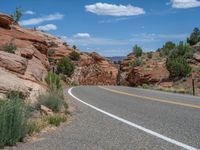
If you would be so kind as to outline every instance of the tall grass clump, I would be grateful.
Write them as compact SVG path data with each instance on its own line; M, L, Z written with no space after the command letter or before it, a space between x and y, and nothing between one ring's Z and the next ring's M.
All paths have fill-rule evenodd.
M50 71L50 73L49 71L45 78L45 80L48 85L48 90L51 92L56 92L62 89L62 86L60 81L60 77L56 74L55 74Z
M14 96L10 95L10 99L4 100L3 99L0 103L0 148L1 148L6 145L13 145L17 142L21 140L26 134L25 130L26 122L26 109L22 99L17 95Z
M45 106L49 108L54 112L58 112L62 109L61 108L64 104L64 99L62 87L61 83L60 78L59 76L51 72L49 72L45 78L45 80L48 85L48 93L42 94L38 97L39 102L40 104Z
M40 104L45 106L49 108L54 112L58 112L60 111L62 106L64 102L63 94L62 94L60 90L58 93L51 93L41 94L38 98Z

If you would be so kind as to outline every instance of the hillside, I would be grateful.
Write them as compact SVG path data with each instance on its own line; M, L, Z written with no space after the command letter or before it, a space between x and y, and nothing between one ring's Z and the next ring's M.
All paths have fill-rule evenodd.
M121 78L120 80L122 85L135 86L140 86L144 88L156 89L168 91L172 92L176 92L187 93L192 94L192 74L194 75L195 79L195 87L196 95L200 95L200 69L199 71L200 63L200 43L197 44L191 47L194 52L193 57L192 59L188 59L187 61L189 65L192 69L192 73L190 74L186 77L179 78L178 80L174 80L170 78L170 74L166 67L166 58L161 56L160 52L151 52L151 57L149 58L147 53L142 54L141 59L141 64L135 67L131 67L131 63L135 60L137 59L134 53L130 53L125 59L124 58L121 64Z
M74 49L69 46L65 42L58 38L48 34L32 29L26 29L14 23L13 19L9 16L5 14L0 14L0 98L4 98L9 91L21 91L26 98L31 100L31 103L34 103L39 92L46 91L47 87L45 81L44 83L44 78L48 71L52 70L52 68L56 66L58 61L64 57L68 57L71 52L76 51L80 56L80 61L72 61L75 65L75 71L70 80L72 82L75 84L84 85L110 85L116 84L116 79L118 71L111 63L96 53L84 53ZM50 51L53 51L54 53L50 55Z

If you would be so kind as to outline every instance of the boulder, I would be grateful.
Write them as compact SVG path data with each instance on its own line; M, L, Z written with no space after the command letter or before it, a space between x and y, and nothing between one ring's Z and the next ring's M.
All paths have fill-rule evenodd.
M13 20L11 16L4 14L0 13L0 27L7 28L5 29L10 29L10 27L14 21Z
M40 109L42 115L53 116L54 114L52 110L47 107L43 105L42 106L41 104Z
M24 58L14 54L9 53L2 51L0 51L0 66L5 68L6 69L20 74L24 74L26 70L28 62L27 59Z

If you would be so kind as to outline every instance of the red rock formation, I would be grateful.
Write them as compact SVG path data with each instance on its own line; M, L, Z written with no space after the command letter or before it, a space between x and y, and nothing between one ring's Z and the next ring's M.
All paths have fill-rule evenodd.
M122 76L121 83L124 85L128 85L135 86L145 84L158 84L163 81L166 81L169 77L169 73L166 68L165 65L165 59L161 59L159 58L159 54L158 52L154 52L152 55L153 59L148 59L146 55L143 55L141 59L142 59L142 63L140 66L136 67L130 67L130 63L136 59L135 55L132 53L129 54L122 62Z
M17 25L12 24L13 21L6 15L0 14L0 20L6 19L4 18L9 18L7 24L9 26L5 26L5 22L0 22L0 97L4 97L7 92L14 90L18 90L20 91L34 102L37 93L46 90L46 86L42 81L45 74L46 74L49 67L49 64L47 60L47 49L48 49L46 41L39 36L38 36L33 32L31 30L22 28ZM4 52L5 45L12 44L16 46L15 54L7 53L9 52Z
M58 38L48 34L30 29L26 29L14 24L12 19L9 15L0 14L0 97L2 97L11 90L18 90L22 92L34 102L37 93L46 90L46 84L42 81L47 72L50 67L48 60L47 54L49 50L54 50L55 52L51 57L57 60L61 59L63 57L67 57L74 49L70 47L62 40ZM73 78L78 84L91 85L95 85L99 84L104 85L116 84L116 78L118 71L112 64L102 57L95 53L90 54L88 53L81 53L80 51L76 50L80 54L81 58L79 62L73 62L77 65ZM11 43L17 47L15 54L4 52L5 46Z
M13 22L14 22L11 16L3 14L0 13L0 27L1 27L5 28L10 29L10 24L11 26Z
M85 85L115 85L117 82L118 69L112 64L104 58L99 55L96 53L90 53L92 54L86 53L82 53L80 62L78 62L76 70L73 76L74 81L78 84Z

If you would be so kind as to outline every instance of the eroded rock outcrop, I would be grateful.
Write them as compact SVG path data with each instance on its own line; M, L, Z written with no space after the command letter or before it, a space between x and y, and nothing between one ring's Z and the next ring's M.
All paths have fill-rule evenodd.
M116 79L118 71L116 67L111 63L96 53L87 53L81 52L72 48L65 42L61 39L45 33L31 29L27 29L23 28L16 24L14 24L12 18L9 16L4 14L0 14L0 97L4 97L8 92L14 90L18 90L22 92L27 98L31 100L30 102L35 102L37 94L47 89L47 87L43 80L48 71L54 64L49 64L48 57L50 57L57 61L63 57L68 57L71 52L75 51L80 54L80 61L75 61L76 69L74 74L72 78L75 83L82 85L111 85L116 84ZM5 52L5 46L10 44L14 45L16 48L13 55L12 53ZM48 51L55 51L51 56L48 55Z
M14 22L6 15L0 14L0 20L7 18L8 20L4 22L0 21L0 92L1 97L5 97L6 94L10 91L21 91L26 98L32 101L29 102L31 103L36 101L36 96L38 93L46 90L46 86L43 82L43 78L47 72L49 67L49 64L47 60L47 49L48 51L47 43L39 36L30 30L19 27L18 25L12 24ZM5 47L10 45L14 45L14 54L5 51Z
M115 85L117 82L118 69L111 63L107 60L96 53L90 53L92 54L86 53L82 53L80 62L78 62L76 70L73 76L75 83L83 85Z
M122 67L122 77L121 82L123 85L127 85L134 86L145 84L159 84L169 79L169 73L166 68L165 65L165 59L161 59L158 52L154 52L156 53L152 53L152 58L150 59L145 55L141 57L142 64L139 66L135 67L131 67L130 65L136 58L134 54L132 53L131 53L123 60L121 65Z

